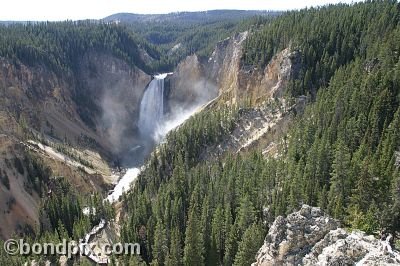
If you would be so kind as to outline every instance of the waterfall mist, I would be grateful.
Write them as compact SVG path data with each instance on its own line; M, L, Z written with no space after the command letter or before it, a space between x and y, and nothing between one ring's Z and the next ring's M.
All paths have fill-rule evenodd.
M174 101L167 103L165 100L165 87L164 83L167 76L172 73L155 75L154 78L149 84L142 98L140 105L140 112L138 126L142 139L151 138L155 144L163 140L167 133L181 124L186 120L201 106L215 97L216 87L206 80L204 79L200 79L195 82L190 84L190 88L186 88L186 95L180 95L185 100L179 101ZM169 108L167 113L164 111ZM175 98L177 92L175 91Z
M101 100L102 113L100 122L98 127L107 139L113 153L113 158L116 164L126 167L135 167L141 165L157 144L164 140L166 135L172 130L181 124L192 115L201 106L216 97L216 86L212 83L202 77L188 78L184 75L168 73L166 74L155 75L149 83L140 88L136 87L127 87L126 84L120 84L114 85L112 90L108 90L102 95ZM177 82L177 80L185 82Z

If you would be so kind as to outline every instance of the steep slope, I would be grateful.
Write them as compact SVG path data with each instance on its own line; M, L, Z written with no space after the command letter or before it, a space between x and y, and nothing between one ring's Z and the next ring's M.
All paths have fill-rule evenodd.
M79 22L65 22L63 23L39 23L35 25L12 25L0 28L2 35L0 53L0 92L2 97L0 101L1 115L0 131L7 140L4 144L5 159L17 157L23 162L20 173L6 164L4 168L4 185L0 187L6 191L2 196L6 204L2 208L5 222L1 224L2 238L8 237L14 232L21 232L26 223L28 229L33 232L41 222L37 219L41 199L46 202L46 193L50 193L50 177L64 176L83 197L94 192L105 193L123 173L119 167L137 165L148 155L136 151L136 147L143 146L145 141L138 130L139 106L145 91L152 78L150 74L151 66L157 59L151 57L157 50L145 50L150 47L133 35L126 28L113 25ZM204 71L196 55L179 64L174 75L166 81L168 89L166 95L165 121L173 124L190 114L198 107L216 96L216 87L201 76ZM44 168L49 167L49 171L45 173L29 172L25 159L33 157ZM29 210L24 217L19 209L23 204ZM12 147L19 153L11 153ZM196 65L197 70L193 71L192 65Z
M107 54L90 52L84 55L79 65L78 79L80 85L84 91L86 97L94 104L88 108L88 114L92 115L95 126L95 131L103 139L99 142L106 144L105 150L110 151L115 154L122 154L136 145L138 140L134 137L137 131L137 124L139 117L139 108L141 99L147 84L151 81L151 76L146 74L140 68L130 66L124 61Z
M38 224L39 218L38 205L39 201L39 197L33 190L31 186L29 186L26 175L27 175L25 168L20 168L19 166L24 160L24 147L16 143L12 137L2 134L0 139L2 153L0 167L1 171L0 200L1 203L0 208L1 212L0 219L0 239L10 238L13 232L20 233L31 233L35 225Z
M205 103L215 98L218 94L218 87L213 81L207 78L205 67L196 55L186 57L183 61L179 63L175 70L173 75L169 79L169 90L170 92L168 96L170 109L174 106L182 108L178 112L182 110L193 108ZM170 110L171 112L175 112L177 110Z
M131 193L126 198L123 228L120 233L123 241L138 241L146 251L142 258L146 263L216 265L247 265L255 261L256 252L262 244L267 227L276 217L293 212L305 203L319 207L348 227L374 234L381 230L391 233L397 241L399 234L399 170L396 163L400 142L398 130L400 118L399 101L399 6L397 2L374 1L360 4L331 6L315 9L290 12L246 34L239 34L218 44L215 52L204 69L219 90L219 96L208 104L202 111L167 137L167 141L153 154ZM369 247L379 255L379 243L357 234L348 234L343 239L361 243L360 254L365 255ZM269 122L281 126L278 121L283 116L290 119L272 142L268 132ZM310 235L318 234L317 228L310 228ZM319 253L315 250L315 257L309 259L312 265ZM145 228L146 233L138 234L138 228ZM340 241L333 249L341 250ZM299 249L306 247L302 241ZM279 257L271 261L279 263ZM365 30L360 36L359 29Z
M284 97L288 86L291 81L297 78L300 65L300 51L291 52L289 48L285 49L274 56L264 69L243 66L242 61L244 44L249 33L245 32L227 39L219 43L207 63L208 77L217 84L219 91L218 103L225 105L236 105L249 107L249 110L244 110L245 115L236 123L237 127L219 148L220 152L228 150L238 152L251 145L260 147L265 152L273 152L280 137L285 134L293 117L293 113L301 113L307 100L304 96L293 99Z
M247 101L254 105L262 103L264 100L275 97L280 97L284 96L284 89L288 86L289 80L297 78L301 62L301 53L297 50L291 51L291 49L287 48L276 54L267 65L263 68L248 66L244 66L242 60L245 50L244 44L249 34L248 32L243 32L225 40L219 43L208 61L207 68L209 70L208 74L209 78L217 83L221 94L232 102L230 104L242 104Z
M96 191L101 192L109 189L110 184L114 183L118 177L109 166L118 166L128 147L127 143L134 145L137 128L138 106L144 90L151 77L138 67L110 50L98 47L84 48L80 47L72 51L68 50L70 45L81 38L79 30L96 32L102 25L84 25L54 24L22 27L15 25L0 29L3 33L0 63L0 110L1 116L0 129L3 140L1 146L3 152L2 167L4 181L1 185L2 195L1 238L8 238L14 233L32 233L38 226L40 198L44 198L49 189L50 176L65 176L83 196ZM51 47L44 48L39 45L43 37L35 36L35 41L25 39L24 30L28 34L37 31L50 35L44 41ZM68 41L57 47L66 53L52 50L51 43L56 42L63 34L67 35L68 30L71 30ZM29 44L22 43L32 41L30 52L26 51ZM41 55L41 49L49 49L46 55ZM81 52L80 56L75 59L76 54L68 54ZM51 31L58 31L58 34L51 35ZM14 54L7 48L14 47ZM14 166L14 160L21 163ZM34 167L29 164L32 159ZM12 43L13 38L19 40Z

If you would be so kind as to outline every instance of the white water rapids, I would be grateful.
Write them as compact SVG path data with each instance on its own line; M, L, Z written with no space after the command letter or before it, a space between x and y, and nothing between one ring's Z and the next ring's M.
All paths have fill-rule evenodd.
M125 192L129 190L131 185L136 179L140 173L140 169L138 168L132 168L128 169L124 176L120 179L112 192L113 193L110 193L106 199L108 202L113 203L119 200L120 196Z

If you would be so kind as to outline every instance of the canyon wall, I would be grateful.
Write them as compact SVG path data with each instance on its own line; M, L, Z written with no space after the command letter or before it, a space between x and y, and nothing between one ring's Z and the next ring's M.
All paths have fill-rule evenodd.
M31 181L36 177L29 171L26 158L36 157L38 162L46 167L50 167L53 176L64 176L80 192L85 194L109 189L109 183L114 182L109 165L113 165L114 155L119 154L128 143L134 145L137 128L137 121L139 113L139 103L145 88L151 77L138 68L127 64L122 60L111 55L98 52L91 52L80 58L74 71L66 71L62 74L54 72L44 65L28 65L16 60L0 58L0 149L2 153L0 157L1 180L0 189L0 211L4 214L0 215L0 238L9 238L11 234L21 232L30 233L39 223L39 214L38 207L40 198ZM55 145L52 150L49 146L44 150L28 142L32 138L44 143ZM58 145L77 155L75 159L55 150ZM93 165L89 168L77 167L81 159Z

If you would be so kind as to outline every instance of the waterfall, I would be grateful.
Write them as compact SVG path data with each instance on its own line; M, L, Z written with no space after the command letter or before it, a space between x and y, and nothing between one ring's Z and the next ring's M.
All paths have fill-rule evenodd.
M138 124L139 130L142 136L150 136L154 138L155 133L163 121L164 109L164 80L168 74L161 74L154 76L154 78L149 84L142 98L140 105L140 109L139 120Z

